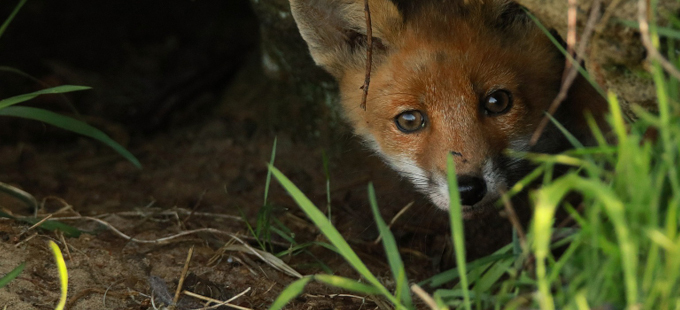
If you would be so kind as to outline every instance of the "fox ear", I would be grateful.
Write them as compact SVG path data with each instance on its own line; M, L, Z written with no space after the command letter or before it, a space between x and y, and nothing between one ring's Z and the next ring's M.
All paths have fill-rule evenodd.
M341 77L348 68L356 66L361 67L365 66L367 42L365 13L364 12L364 0L290 0L292 14L316 64L322 67L337 78ZM384 54L389 47L394 44L402 24L402 17L397 8L390 0L369 0L371 18L374 56Z

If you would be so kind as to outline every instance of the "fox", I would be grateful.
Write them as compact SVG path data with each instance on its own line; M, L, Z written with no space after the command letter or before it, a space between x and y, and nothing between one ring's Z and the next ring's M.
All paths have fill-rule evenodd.
M529 141L560 89L566 58L520 5L508 0L367 0L371 18L372 60L370 74L370 86L364 106L360 108L366 71L368 40L363 0L289 0L292 15L315 63L337 79L343 114L355 133L391 167L408 180L438 208L448 210L450 202L447 174L447 157L450 153L454 158L463 217L472 218L492 210L504 191L528 174L534 167L529 161L508 155L508 150L523 152L558 153L573 147L557 126L549 125L534 145ZM579 74L553 117L586 146L594 143L585 113L592 115L598 125L604 127L608 102Z

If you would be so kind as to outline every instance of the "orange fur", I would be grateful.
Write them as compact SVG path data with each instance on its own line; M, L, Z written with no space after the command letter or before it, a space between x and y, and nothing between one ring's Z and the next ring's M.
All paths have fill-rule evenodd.
M476 179L460 186L462 190L482 191L483 196L465 199L471 203L464 209L472 212L490 206L499 196L499 190L510 186L527 172L528 163L506 158L503 151L509 148L524 151L559 152L569 147L565 139L553 128L549 128L535 148L529 147L528 141L560 87L564 59L548 39L524 14L517 6L505 0L472 1L468 6L461 0L414 0L412 6L399 9L389 0L370 0L376 46L366 112L359 108L365 71L365 22L363 18L363 0L290 0L293 14L316 62L336 77L340 85L341 101L347 118L356 132L394 168L408 178L440 208L447 208L449 203L445 180L447 154L454 153L459 178ZM587 142L589 134L582 116L587 108L600 118L607 105L583 78L579 78L556 116L576 136ZM512 106L504 114L492 115L485 110L483 101L497 89L511 94ZM427 120L423 128L406 134L395 123L396 117L406 111L421 111Z

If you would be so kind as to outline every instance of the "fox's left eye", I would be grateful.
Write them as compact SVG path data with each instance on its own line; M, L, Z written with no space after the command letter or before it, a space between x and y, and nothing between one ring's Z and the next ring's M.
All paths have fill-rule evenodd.
M512 104L512 96L509 91L503 90L495 90L483 99L482 104L487 115L497 115L505 113L511 108Z
M405 133L413 133L419 130L425 126L425 117L421 111L415 110L403 112L396 117L395 120L396 125L399 130Z

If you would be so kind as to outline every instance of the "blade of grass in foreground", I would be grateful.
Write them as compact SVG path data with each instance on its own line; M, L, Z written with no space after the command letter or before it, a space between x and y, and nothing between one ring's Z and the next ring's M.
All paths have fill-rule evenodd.
M63 256L58 246L55 242L51 241L50 240L49 245L53 253L54 257L58 270L59 275L61 292L59 302L55 310L60 310L64 309L66 302L68 287L68 275L67 270Z
M452 238L454 242L454 246L457 266L459 271L461 287L463 291L465 309L471 310L470 295L466 270L466 265L462 213L455 168L455 164L452 154L447 154L447 175L449 190L450 205L449 209Z
M382 294L380 290L373 286L361 283L355 280L343 277L330 275L314 275L313 277L315 280L332 286L341 288L349 291L373 295L377 295Z
M374 188L371 182L368 187L369 200L374 217L381 236L386 255L397 287L395 294L403 301L406 307L413 308L412 300L410 294L408 282L405 271L404 265L399 253L394 237L387 225L381 216L377 205L377 201Z
M4 277L0 278L0 288L4 287L5 286L19 275L23 270L25 266L25 263L21 263L21 264L5 275Z
M23 202L30 208L33 210L37 210L39 208L38 203L34 196L29 193L8 184L0 182L0 191L13 197ZM0 215L1 213L3 211L0 211Z
M0 109L1 109L20 103L30 100L40 95L47 94L58 94L76 91L85 90L91 89L91 87L83 86L65 85L44 89L34 92L20 95L0 100Z
M512 244L510 244L505 246L493 254L479 259L472 262L466 265L470 270L472 270L490 263L509 258L513 258L512 248ZM458 278L460 274L457 267L436 275L426 280L419 283L420 286L424 286L427 285L433 288L439 287Z
M48 220L39 225L38 227L51 231L59 230L59 231L63 232L65 236L77 238L81 235L82 231L74 227L55 220ZM15 220L33 225L37 223L43 219L36 218L17 218L0 210L0 218L6 218Z
M306 284L313 278L309 277L304 277L292 283L285 288L276 299L272 304L268 310L277 310L281 309L292 300L302 293Z
M269 191L271 179L271 170L269 170L267 174L266 179L264 195L264 205L267 205L267 203ZM274 140L269 165L274 165L275 163L277 144L277 137L275 137Z
M0 27L0 37L3 35L6 29L24 4L25 4L27 0L20 0L18 4L16 5L14 9L10 15Z
M119 144L99 130L81 121L46 110L30 107L14 106L0 109L0 115L18 117L40 121L86 136L96 139L112 148L137 167L141 169L141 165L134 155L133 155Z
M300 207L321 231L338 250L339 252L351 266L371 284L377 288L382 294L386 298L395 305L400 305L400 303L380 282L368 269L367 267L350 247L349 245L326 217L283 173L273 166L269 166L274 176L279 182L293 198Z

